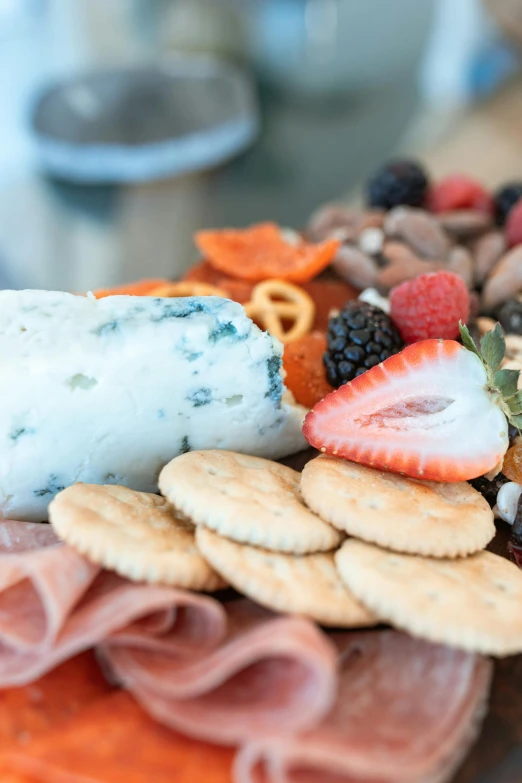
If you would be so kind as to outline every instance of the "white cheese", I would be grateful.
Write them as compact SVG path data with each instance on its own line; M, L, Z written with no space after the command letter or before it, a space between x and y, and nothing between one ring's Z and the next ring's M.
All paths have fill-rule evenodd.
M172 299L118 296L96 300L63 292L30 291L0 291L0 365L2 369L0 417L0 515L8 519L45 520L48 503L59 490L76 482L122 484L138 490L157 491L157 477L162 467L176 455L191 449L222 448L275 459L307 447L301 431L303 409L282 402L281 344L250 321L239 304L215 297Z

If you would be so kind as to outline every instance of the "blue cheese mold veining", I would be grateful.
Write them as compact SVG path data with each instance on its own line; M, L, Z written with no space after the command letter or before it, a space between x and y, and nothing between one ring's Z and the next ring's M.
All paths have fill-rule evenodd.
M239 304L216 297L172 299L118 296L97 300L56 291L0 291L0 358L3 376L0 416L0 509L4 518L46 520L48 503L59 490L75 482L108 483L108 475L131 488L156 492L158 468L180 454L192 449L222 448L276 459L306 447L301 431L303 409L283 402L284 387L281 370L282 346L276 339L256 328Z

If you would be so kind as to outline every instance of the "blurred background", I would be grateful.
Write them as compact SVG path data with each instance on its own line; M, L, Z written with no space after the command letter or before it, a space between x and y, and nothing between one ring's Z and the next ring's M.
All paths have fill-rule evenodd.
M519 51L522 34L522 3L515 0L153 0L0 0L0 287L36 287L83 291L145 277L176 277L195 259L192 232L205 226L244 225L269 218L287 226L303 226L314 207L327 200L349 197L378 164L400 152L421 157L439 174L465 170L492 184L522 176L522 86Z

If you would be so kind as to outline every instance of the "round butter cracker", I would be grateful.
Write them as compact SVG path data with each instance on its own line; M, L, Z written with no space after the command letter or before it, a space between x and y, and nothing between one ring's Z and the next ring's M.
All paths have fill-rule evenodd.
M196 540L198 547L215 569L238 591L260 604L275 611L300 614L326 626L351 628L372 626L378 622L374 615L355 599L339 578L332 553L322 553L303 555L296 555L270 551L234 542L202 526L197 529Z
M335 559L341 578L359 600L381 619L400 629L433 642L446 644L470 651L499 657L522 652L522 572L511 562L488 551L479 552L467 558L449 559L428 558L391 552L361 541L347 540L336 554Z
M49 505L50 522L60 538L91 560L132 580L212 592L227 585L202 557L195 543L194 527L185 520L177 517L171 505L163 497L113 485L100 486L78 483L60 492Z
M174 506L198 525L203 525L235 541L276 551L300 554L332 550L339 545L344 535L309 510L302 500L299 487L300 475L296 470L268 460L227 451L209 450L189 452L174 459L162 471L159 478L160 490Z
M483 496L466 482L448 483L421 481L378 470L332 456L322 455L305 465L301 479L301 488L304 500L315 513L337 528L355 537L395 551L435 557L456 557L470 554L486 547L495 534L493 512Z

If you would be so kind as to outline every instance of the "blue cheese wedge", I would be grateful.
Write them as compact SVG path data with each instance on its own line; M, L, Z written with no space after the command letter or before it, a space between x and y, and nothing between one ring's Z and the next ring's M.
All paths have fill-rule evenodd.
M98 300L57 291L0 291L0 362L2 369L0 420L0 513L5 518L36 520L47 519L47 506L57 492L76 482L123 485L146 492L156 492L159 472L173 457L193 449L218 448L277 459L307 447L301 431L303 410L283 401L282 346L276 339L258 329L237 303L214 297L173 299L115 296Z

